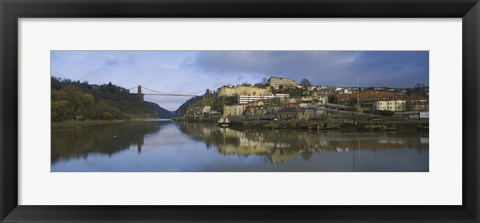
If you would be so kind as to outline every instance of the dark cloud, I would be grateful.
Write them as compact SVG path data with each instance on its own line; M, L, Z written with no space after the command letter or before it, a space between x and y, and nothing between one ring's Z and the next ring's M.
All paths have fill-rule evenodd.
M207 73L214 75L255 74L260 77L273 76L289 77L299 81L305 77L315 84L323 85L356 86L358 81L361 86L411 87L417 83L423 83L428 85L428 51L423 51L203 51L194 59L185 65L199 72Z

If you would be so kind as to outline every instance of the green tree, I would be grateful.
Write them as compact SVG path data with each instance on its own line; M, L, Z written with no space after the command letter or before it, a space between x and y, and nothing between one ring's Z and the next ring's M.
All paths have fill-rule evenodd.
M333 93L329 93L327 96L328 103L336 103L336 98L334 94Z

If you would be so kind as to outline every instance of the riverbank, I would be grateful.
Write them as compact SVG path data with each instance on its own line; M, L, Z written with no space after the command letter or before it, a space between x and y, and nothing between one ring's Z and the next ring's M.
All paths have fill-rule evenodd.
M51 122L51 127L54 128L67 128L83 126L102 125L116 124L120 123L136 121L154 121L167 120L172 120L170 119L147 118L132 118L134 119L116 120L92 120L74 121L76 120L57 122Z
M296 129L319 130L333 130L350 132L361 131L429 131L429 123L428 119L416 120L368 120L358 121L334 119L326 120L246 120L233 117L231 120L231 128L242 129ZM199 120L180 118L173 119L178 122L188 122L211 123L216 123L217 119L197 119Z
M429 124L428 120L400 121L361 121L357 122L337 120L319 121L307 120L309 121L280 121L258 120L252 120L250 121L235 121L231 123L233 128L238 128L247 129L251 128L272 129L296 129L319 130L331 130L352 132L363 131L361 132L368 131L429 131Z
M102 125L115 124L122 123L130 120L85 120L83 121L69 121L55 122L51 122L51 128L69 128L83 126Z

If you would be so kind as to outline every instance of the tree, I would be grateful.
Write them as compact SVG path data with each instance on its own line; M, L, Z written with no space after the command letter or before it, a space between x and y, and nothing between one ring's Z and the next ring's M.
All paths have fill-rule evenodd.
M110 83L94 87L87 82L73 81L66 79L62 79L51 76L51 117L52 121L58 121L75 120L76 116L81 115L88 119L126 119L132 117L150 117L154 114L160 114L168 118L171 114L157 105L152 103L149 104L140 102L135 94L130 94L128 90Z
M415 88L425 88L425 84L419 83L418 82L415 86Z
M351 106L353 107L357 107L358 109L359 105L359 102L356 97L351 97L350 102Z
M51 112L52 120L55 121L63 121L67 119L70 114L71 113L69 108L68 107L68 101L64 100L61 100L57 101L52 101L51 106Z
M336 103L336 98L334 94L333 93L329 93L327 97L328 101L328 103Z
M300 83L301 86L305 89L309 88L308 87L312 86L311 82L307 79L302 79Z
M425 84L419 83L417 83L414 88L413 90L415 94L419 95L420 96L425 96L426 94L426 88Z

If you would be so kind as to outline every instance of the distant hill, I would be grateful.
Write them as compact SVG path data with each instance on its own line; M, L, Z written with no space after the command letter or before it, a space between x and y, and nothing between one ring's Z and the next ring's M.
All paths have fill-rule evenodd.
M145 102L146 105L152 107L157 113L159 118L166 119L171 119L174 115L174 113L165 109L161 107L157 104L152 102Z
M87 82L73 81L66 79L51 77L51 121L58 121L74 120L78 118L94 120L129 119L134 118L170 118L174 115L165 109L154 103L150 102L141 102L135 94L131 94L128 90L110 83L101 85L91 85Z

